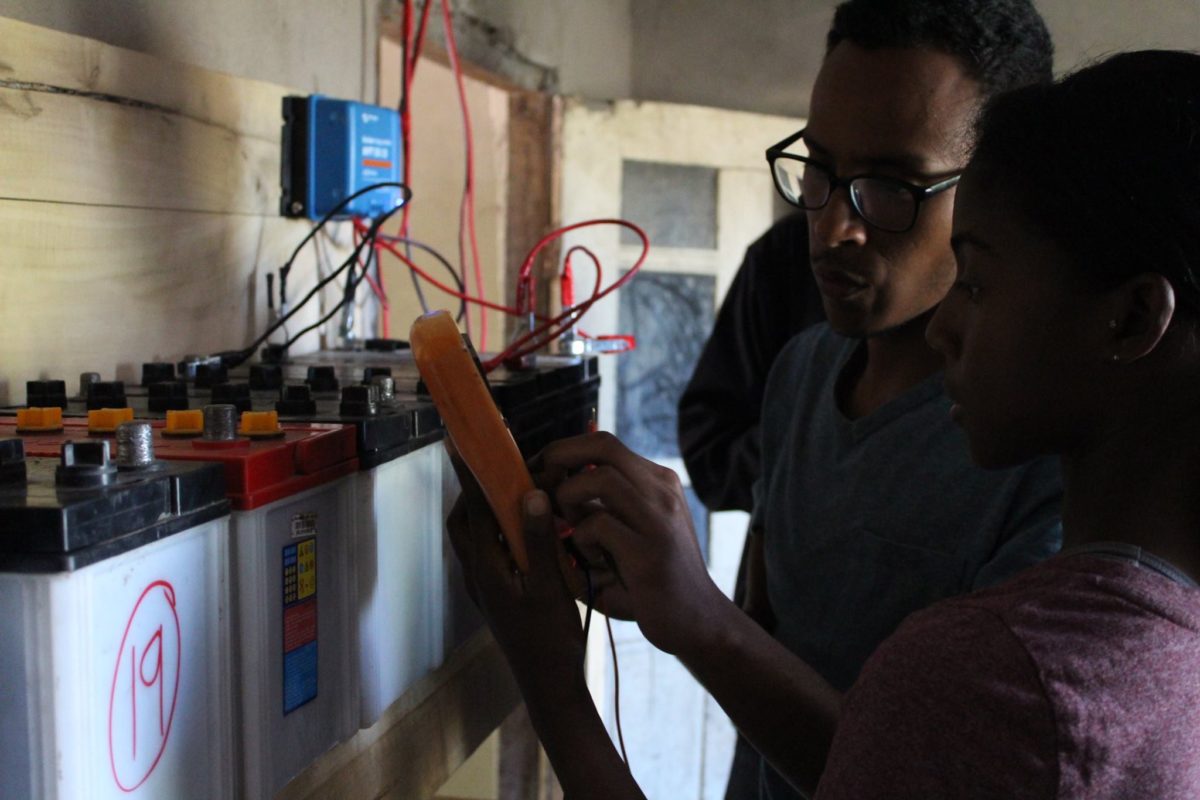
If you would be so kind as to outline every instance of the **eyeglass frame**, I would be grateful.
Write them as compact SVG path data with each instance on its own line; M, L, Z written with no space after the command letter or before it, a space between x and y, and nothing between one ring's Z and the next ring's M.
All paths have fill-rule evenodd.
M803 128L768 148L765 153L770 169L774 186L782 198L791 205L806 211L819 210L827 206L836 190L843 186L847 188L851 207L863 222L882 231L893 233L903 233L909 231L915 226L922 204L931 197L941 193L957 185L961 179L962 171L947 178L925 187L892 177L862 173L847 177L839 177L832 168L816 159L801 155L783 152L802 137L808 129ZM912 217L906 228L896 229L884 227L868 219L860 208L854 192L849 190L853 181L868 179L894 185L909 192L915 202ZM795 161L805 164L811 164L827 172L829 176L829 190L824 203L808 208L790 199L780 186L774 163L781 158Z

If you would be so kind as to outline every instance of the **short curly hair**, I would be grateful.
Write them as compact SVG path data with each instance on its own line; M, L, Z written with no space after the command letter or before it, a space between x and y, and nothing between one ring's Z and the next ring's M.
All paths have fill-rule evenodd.
M984 98L1025 85L1049 82L1053 75L1053 42L1044 21L1030 0L848 0L837 7L827 38L827 53L844 40L867 49L896 48L919 48L936 50L958 58L969 74L980 84Z

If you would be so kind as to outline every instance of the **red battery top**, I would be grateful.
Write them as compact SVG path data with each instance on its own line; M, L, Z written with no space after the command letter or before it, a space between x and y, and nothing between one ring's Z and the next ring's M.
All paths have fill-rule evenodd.
M163 421L152 423L154 455L156 459L216 462L224 465L227 496L234 510L251 510L355 472L358 468L354 427L348 425L313 423L283 424L280 436L268 439L239 438L228 441L207 441L200 437L169 437L163 435ZM0 438L21 438L27 456L57 457L65 441L101 438L114 439L114 434L89 434L87 420L65 419L61 431L18 433L15 419L0 419Z

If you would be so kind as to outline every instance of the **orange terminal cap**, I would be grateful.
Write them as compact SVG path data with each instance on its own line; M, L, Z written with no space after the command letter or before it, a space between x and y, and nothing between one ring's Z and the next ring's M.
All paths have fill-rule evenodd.
M203 412L199 410L167 410L165 426L163 433L167 436L200 436L203 432Z
M238 434L244 436L255 438L275 437L282 435L284 431L279 424L277 411L270 410L268 411L246 411L242 413Z
M129 407L123 408L106 408L88 411L88 434L113 433L121 423L133 421L133 410Z
M51 407L45 408L32 407L17 410L17 432L46 432L59 431L63 430L62 411L61 407Z

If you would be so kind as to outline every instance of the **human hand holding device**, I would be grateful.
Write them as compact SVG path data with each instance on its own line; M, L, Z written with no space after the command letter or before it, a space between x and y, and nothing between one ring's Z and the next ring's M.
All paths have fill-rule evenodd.
M484 495L467 467L452 451L452 457L463 491L446 520L451 542L462 564L467 585L509 662L535 728L565 790L576 800L609 800L613 798L644 798L615 748L601 720L584 678L584 635L574 598L556 565L563 557L548 497L539 490L524 496L524 532L531 569L525 574L514 571L509 554L499 538L499 527Z
M561 573L562 548L558 541L548 497L542 491L532 491L518 500L523 536L530 567L525 573L514 571L512 554L501 539L500 528L480 485L457 453L452 451L451 460L463 489L446 522L450 540L462 567L467 589L476 605L480 608L514 668L514 674L524 683L523 669L532 670L531 681L554 673L563 678L582 671L584 641L582 626L572 593Z

